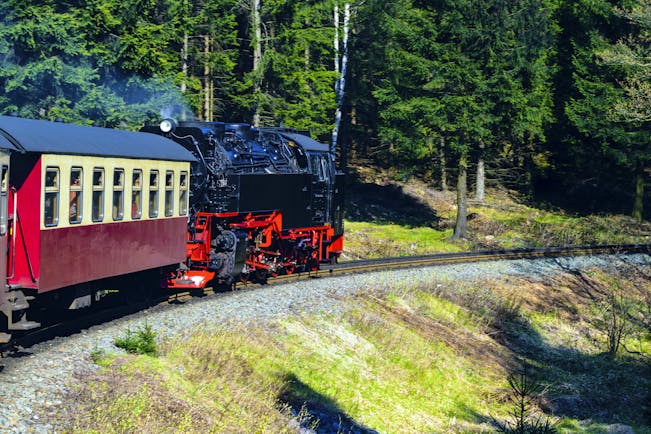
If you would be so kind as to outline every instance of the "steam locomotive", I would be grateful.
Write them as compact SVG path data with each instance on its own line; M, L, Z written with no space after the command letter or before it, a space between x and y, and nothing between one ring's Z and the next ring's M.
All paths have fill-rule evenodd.
M343 249L343 174L337 171L329 147L311 138L307 132L284 128L254 128L248 124L166 120L134 132L0 116L0 243L7 248L0 258L0 278L6 284L0 287L0 342L9 342L12 333L40 327L39 313L56 309L78 309L94 305L108 295L116 292L128 297L154 286L175 290L200 289L210 285L229 285L239 280L262 282L273 276L317 269L323 261L335 261Z
M196 161L191 164L190 207L186 266L167 278L165 286L169 288L188 288L203 287L207 282L230 283L237 279L248 279L262 283L272 276L317 269L320 262L336 260L343 247L343 173L337 172L328 146L311 138L308 132L282 128L254 128L249 124L212 122L178 122L167 118L158 126L145 126L141 131L162 135L178 143L195 155Z

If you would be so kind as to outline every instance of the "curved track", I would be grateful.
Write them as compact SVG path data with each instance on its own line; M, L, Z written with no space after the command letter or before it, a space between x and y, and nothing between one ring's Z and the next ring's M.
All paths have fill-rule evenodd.
M358 260L329 265L323 265L317 273L305 273L298 275L278 276L275 281L316 275L354 273L375 271L396 268L404 268L422 266L442 265L458 263L468 263L484 261L516 259L531 259L548 257L577 256L611 254L621 254L644 253L651 254L651 244L631 244L627 245L576 246L568 247L555 247L524 249L515 249L485 250L470 252L449 253L413 256Z
M336 264L323 264L319 271L299 273L279 276L272 279L269 284L278 284L293 280L316 278L324 278L330 276L392 269L500 260L550 258L568 256L644 253L651 254L651 243L641 245L615 245L560 247L528 249L494 250L385 258L350 261ZM47 326L17 338L12 342L13 348L28 347L40 342L46 341L58 336L65 336L79 332L89 327L122 317L155 305L181 303L197 295L206 296L220 291L220 288L210 288L199 294L185 292L170 294L163 294L157 298L136 304L115 306L107 309L90 311ZM254 290L256 285L240 282L233 286L234 289L250 288ZM5 346L0 352L12 350L9 346Z

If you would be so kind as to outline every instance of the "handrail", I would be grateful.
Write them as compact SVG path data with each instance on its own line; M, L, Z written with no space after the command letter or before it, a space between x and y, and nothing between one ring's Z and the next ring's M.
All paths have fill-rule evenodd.
M17 216L17 212L18 194L16 189L12 185L11 189L13 197L13 218L11 234L11 241L12 245L11 252L12 250L11 265L11 273L6 277L7 281L15 277L15 266L16 244L16 234Z
M27 263L27 264L33 284L37 282L32 266L31 261L29 257L29 252L26 244L24 238L24 233L22 229L22 226L19 219L17 217L18 224L20 227L21 231L21 235L25 252ZM16 215L18 216L17 212L16 210ZM17 206L16 209L17 211Z

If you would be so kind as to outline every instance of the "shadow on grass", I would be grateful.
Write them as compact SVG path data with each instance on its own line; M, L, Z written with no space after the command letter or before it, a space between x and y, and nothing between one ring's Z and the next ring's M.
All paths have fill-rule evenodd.
M635 426L647 426L651 423L648 404L651 400L651 364L640 358L622 356L616 359L606 354L586 354L573 347L550 345L524 317L517 315L511 315L496 319L494 323L497 332L492 335L497 342L510 350L516 359L527 362L528 372L532 379L545 386L545 390L541 396L538 405L548 415L580 420L589 420L593 423L602 424L623 424ZM486 421L486 415L475 415L478 421Z
M370 222L418 227L430 227L437 224L441 218L432 209L412 196L405 194L401 187L390 185L384 186L356 181L347 187L346 196L346 219L354 221Z
M359 424L338 407L337 403L330 398L317 392L303 382L292 372L283 377L284 388L279 397L281 401L289 405L295 415L303 415L307 412L307 419L302 422L301 428L310 429L319 434L340 433L367 434L377 434L377 431Z

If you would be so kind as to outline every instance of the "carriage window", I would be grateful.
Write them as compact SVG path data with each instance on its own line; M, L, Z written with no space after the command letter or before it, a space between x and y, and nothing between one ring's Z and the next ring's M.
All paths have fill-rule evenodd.
M69 201L69 222L72 224L82 222L82 196L83 192L82 188L83 176L83 171L81 167L71 167Z
M165 180L165 216L173 216L173 207L174 179L174 175L173 171L166 171Z
M141 192L142 190L142 170L138 169L134 169L132 177L132 206L131 215L132 219L137 219L141 218L142 212Z
M0 235L5 235L7 231L8 195L8 175L9 171L7 165L2 165L1 172L1 178L0 201Z
M112 217L115 221L123 219L124 215L124 169L115 169L113 173L113 206Z
M58 214L59 190L60 186L59 179L59 168L53 167L47 167L45 177L44 215L44 225L48 227L58 225Z
M158 192L159 178L159 174L158 170L151 170L149 178L149 217L158 217Z
M104 217L104 168L95 168L93 171L93 180L92 203L92 218L93 222L101 222Z
M180 186L179 201L179 215L182 216L187 215L188 205L187 207L188 199L188 174L185 170L180 173L179 188Z

